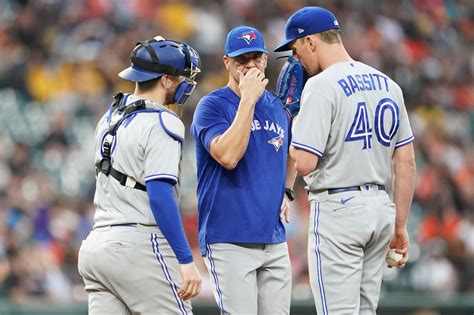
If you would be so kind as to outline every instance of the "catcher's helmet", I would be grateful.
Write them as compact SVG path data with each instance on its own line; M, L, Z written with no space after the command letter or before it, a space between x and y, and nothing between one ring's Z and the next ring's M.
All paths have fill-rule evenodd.
M162 40L158 41L154 39L145 41L138 43L132 52L130 57L131 61L131 66L119 73L119 76L127 80L137 82L143 82L157 78L165 74L178 76L181 75L190 78L200 71L200 58L196 51L188 45L170 40Z
M135 82L143 82L158 78L165 74L169 75L186 77L186 81L181 84L174 98L176 103L183 104L192 92L196 84L194 80L196 74L200 72L200 59L198 54L191 46L170 40L159 40L153 39L139 42L131 54L131 66L119 73L119 76L124 79Z

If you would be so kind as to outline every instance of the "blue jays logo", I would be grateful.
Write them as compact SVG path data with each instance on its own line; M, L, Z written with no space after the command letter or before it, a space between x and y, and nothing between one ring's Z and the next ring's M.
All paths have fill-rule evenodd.
M273 145L274 146L276 151L278 152L279 148L282 146L283 142L282 136L280 135L276 137L275 137L268 141L268 143Z
M243 35L237 38L242 39L244 39L247 43L247 45L248 43L249 45L252 40L257 38L256 34L252 31L250 33L246 34L241 34Z

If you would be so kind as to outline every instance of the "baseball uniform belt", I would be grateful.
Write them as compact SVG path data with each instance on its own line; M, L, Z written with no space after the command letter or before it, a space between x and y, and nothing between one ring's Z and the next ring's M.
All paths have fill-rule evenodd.
M365 185L357 186L346 187L340 188L336 188L328 189L328 194L334 194L349 191L361 191L363 186L377 186L378 188L378 190L385 190L385 186L384 185L366 184Z
M158 226L155 224L148 224L132 223L125 223L121 224L113 224L109 226L122 226L139 227L150 227L155 228Z
M158 229L158 226L156 225L151 225L136 223L124 223L120 224L114 224L96 227L95 227L92 229L96 231L105 230L109 230L110 228L117 227L130 227L135 228L139 230L152 230L154 231Z

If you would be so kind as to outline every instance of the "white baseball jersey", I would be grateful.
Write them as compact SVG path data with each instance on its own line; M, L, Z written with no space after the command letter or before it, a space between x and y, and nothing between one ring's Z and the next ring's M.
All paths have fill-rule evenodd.
M393 153L396 148L414 140L400 87L383 73L361 62L340 62L332 65L324 71L308 80L304 88L302 96L301 109L292 130L292 146L313 153L320 158L316 170L304 177L310 192L316 192L332 188L349 187L368 183L379 184L387 184L391 177L391 161Z
M168 179L176 182L175 189L176 197L178 197L179 178L181 155L181 142L184 137L184 126L180 119L161 105L146 101L146 110L134 112L118 126L115 138L112 144L112 165L116 170L133 178L139 183L145 186L147 181L157 179ZM94 228L103 226L120 224L137 223L145 225L157 225L151 210L147 192L121 185L115 178L99 173L97 177L94 203L96 208ZM108 112L101 119L96 130L96 147L95 162L102 160L102 144L108 132L110 113ZM129 93L126 100L127 105L140 99Z

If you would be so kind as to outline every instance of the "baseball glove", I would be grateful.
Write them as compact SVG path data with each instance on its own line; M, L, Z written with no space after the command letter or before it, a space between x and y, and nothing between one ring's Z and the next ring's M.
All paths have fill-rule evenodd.
M282 68L279 75L277 83L277 95L283 103L285 109L291 118L295 117L298 113L300 108L300 101L303 88L308 78L300 62L289 56L287 61Z

